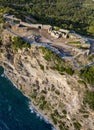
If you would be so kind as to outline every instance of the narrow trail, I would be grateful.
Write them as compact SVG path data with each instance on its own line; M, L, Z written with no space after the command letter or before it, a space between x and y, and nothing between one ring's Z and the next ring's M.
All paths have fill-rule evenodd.
M37 42L30 39L26 37L23 37L19 34L12 31L8 28L7 27L7 31L8 31L17 36L21 37L24 41L37 46L41 46L47 48L56 54L59 54L57 55L61 56L62 59L66 57L66 58L70 58L72 56L67 53L63 51L62 52L57 49L58 48L53 47L50 45L44 42Z
M8 31L15 35L20 37L26 42L31 43L29 44L34 45L47 48L53 52L58 55L63 59L68 58L66 59L73 60L74 58L74 57L63 51L59 50L59 49L54 47L49 44L48 44L45 42L37 42L33 40L29 39L31 38L24 37L19 34L12 31L8 28L7 27L7 31ZM81 70L81 69L90 67L94 65L94 62L92 62L90 63L83 66L78 67L80 66L74 66L76 67L75 70ZM75 63L74 62L74 64L75 64Z

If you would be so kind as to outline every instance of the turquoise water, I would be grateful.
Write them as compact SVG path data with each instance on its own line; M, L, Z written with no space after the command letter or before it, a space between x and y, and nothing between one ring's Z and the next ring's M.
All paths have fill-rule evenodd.
M12 83L11 81L7 79L4 75L1 75L3 71L3 70L0 66L0 76L1 74L0 79L0 130L52 130L52 125L48 123L42 118L39 117L35 112L31 112L31 111L28 104L29 104L29 99L22 94Z

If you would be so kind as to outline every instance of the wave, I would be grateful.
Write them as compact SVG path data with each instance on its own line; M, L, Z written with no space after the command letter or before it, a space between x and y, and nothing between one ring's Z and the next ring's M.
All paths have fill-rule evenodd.
M29 105L29 110L30 108L31 113L34 113L34 109L32 105Z
M35 113L38 118L40 118L40 120L43 120L48 124L52 125L52 130L56 130L56 128L54 128L54 127L47 118L46 118L40 113L30 104L29 103L29 108L31 111L31 113Z
M1 73L1 77L5 77L5 76L4 72L2 75Z
M29 109L31 110L31 113L35 113L37 117L39 117L42 121L42 119L47 123L49 124L49 121L45 118L44 117L44 116L40 113L31 105L29 105Z
M37 110L36 109L33 105L34 104L31 105L30 103L29 106L30 112L36 114L36 117L40 118L40 120L44 120L45 122L46 123L50 125L51 125L51 129L54 130L56 130L49 120L46 118L45 117L44 115L43 115ZM2 78L6 78L7 80L11 81L11 80L7 75L6 73L2 73L1 76ZM15 85L13 81L11 82L13 85L14 86L17 88L16 83ZM11 111L11 105L8 110ZM27 96L27 98L28 98L28 97ZM30 100L31 100L31 99L30 98Z

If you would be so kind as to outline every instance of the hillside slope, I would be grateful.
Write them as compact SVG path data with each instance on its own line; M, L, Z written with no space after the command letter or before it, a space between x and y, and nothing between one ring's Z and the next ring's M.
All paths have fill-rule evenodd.
M58 57L51 54L51 55L44 55L47 54L48 50L34 46L33 45L30 49L26 49L20 50L16 53L12 50L8 49L1 54L0 62L3 66L5 70L6 75L12 80L25 95L31 98L32 102L36 107L38 109L45 115L46 115L48 119L50 119L56 127L60 130L79 130L81 129L86 130L90 129L93 130L94 126L93 121L94 123L94 119L93 112L88 106L84 104L84 96L88 89L86 84L79 77L77 74L70 75L66 72L68 71L63 70L63 73L59 73L56 69L55 71L54 65L56 64L56 65L61 62L58 58ZM49 61L47 57L51 56L54 56L54 60ZM62 72L62 69L58 70ZM63 66L65 66L64 64L63 62Z

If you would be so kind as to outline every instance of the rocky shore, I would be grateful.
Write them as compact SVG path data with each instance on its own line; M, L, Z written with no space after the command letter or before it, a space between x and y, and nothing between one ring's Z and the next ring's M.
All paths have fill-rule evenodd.
M17 53L13 52L12 50L8 50L8 49L2 53L1 52L0 60L0 64L4 67L5 73L9 78L17 87L22 93L31 99L31 104L34 104L34 106L39 113L42 113L42 115L46 115L44 117L54 124L57 129L60 130L64 129L67 130L77 130L76 127L80 129L86 130L90 129L93 130L94 123L94 117L90 110L89 109L85 110L83 108L83 100L84 92L86 91L86 87L84 84L80 84L78 81L80 80L78 76L75 74L71 76L65 73L63 75L61 74L57 71L52 69L51 67L54 63L54 58L53 61L49 62L45 59L41 49L35 46L33 46L29 49L25 49L21 50L19 49ZM87 115L87 118L84 117L84 115ZM83 112L80 111L85 111Z

